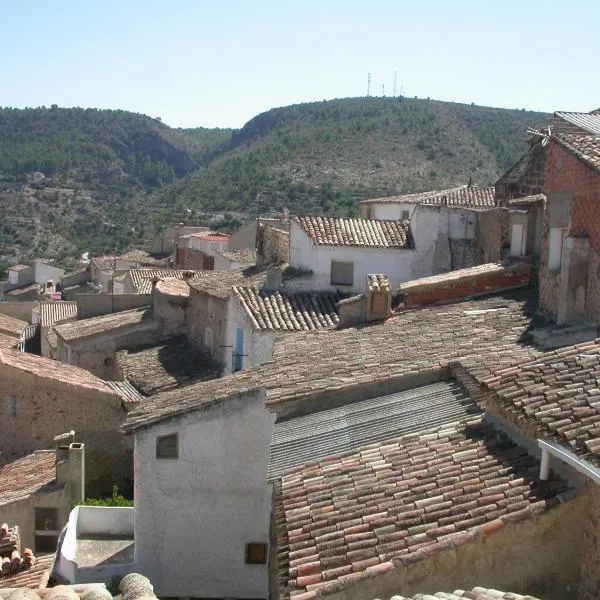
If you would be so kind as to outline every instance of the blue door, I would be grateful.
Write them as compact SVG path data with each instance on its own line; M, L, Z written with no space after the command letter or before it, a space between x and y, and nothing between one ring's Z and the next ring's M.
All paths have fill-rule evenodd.
M243 369L244 342L244 332L242 328L236 328L236 333L234 350L233 355L233 372L239 371Z

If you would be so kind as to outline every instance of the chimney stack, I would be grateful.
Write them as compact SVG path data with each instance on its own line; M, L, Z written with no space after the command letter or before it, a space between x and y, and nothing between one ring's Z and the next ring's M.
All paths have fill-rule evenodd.
M71 500L75 502L82 502L85 498L85 444L75 442L75 433L72 429L70 432L54 437L56 454L56 480L59 485L69 485Z
M384 320L391 316L391 301L392 297L390 281L387 275L381 274L367 274L366 309L366 321Z

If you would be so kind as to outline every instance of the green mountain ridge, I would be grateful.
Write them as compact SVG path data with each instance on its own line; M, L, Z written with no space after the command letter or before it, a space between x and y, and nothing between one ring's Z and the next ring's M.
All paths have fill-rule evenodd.
M356 215L358 199L472 183L489 185L527 149L523 142L526 129L547 121L548 114L409 98L351 98L274 108L253 118L242 129L173 129L155 119L130 112L76 108L0 109L0 254L7 262L43 255L64 261L90 249L93 253L122 251L128 246L146 244L164 225L175 222L205 223L209 213L236 212L251 215L285 207L292 212L338 215Z

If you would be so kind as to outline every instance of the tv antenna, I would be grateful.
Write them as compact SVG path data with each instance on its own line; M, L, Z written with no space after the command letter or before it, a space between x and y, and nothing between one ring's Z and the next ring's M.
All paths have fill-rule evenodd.
M370 95L371 81L371 74L369 71L368 75L367 86L367 97L371 96Z
M393 97L396 97L397 85L397 71L395 71L394 74L394 78L393 93Z

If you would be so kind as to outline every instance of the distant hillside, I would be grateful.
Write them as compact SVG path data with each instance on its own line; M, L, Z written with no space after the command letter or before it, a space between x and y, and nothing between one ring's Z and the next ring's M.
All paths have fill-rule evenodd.
M356 98L305 104L273 109L254 118L232 135L229 142L216 148L205 168L195 171L157 193L157 203L162 204L166 198L175 197L181 207L209 210L257 210L256 193L261 192L262 209L286 207L292 211L337 214L355 214L357 199L464 184L471 178L474 184L490 184L525 151L524 138L527 127L545 121L549 115L529 111L500 109L419 99L395 98Z
M148 116L121 111L72 108L0 109L0 260L23 260L40 254L64 261L88 249L95 253L122 251L126 246L143 244L167 223L184 221L196 223L207 221L207 213L226 212L258 213L257 196L260 192L260 211L287 207L290 211L338 215L355 214L358 199L456 185L472 181L477 184L490 184L526 150L523 140L526 128L547 120L547 114L405 98L358 98L304 104L270 110L253 118L241 129L173 129Z

